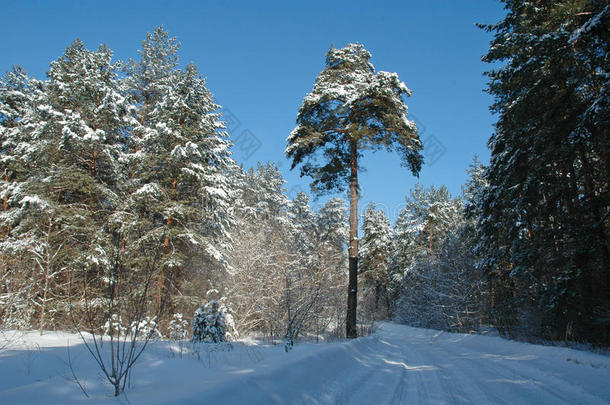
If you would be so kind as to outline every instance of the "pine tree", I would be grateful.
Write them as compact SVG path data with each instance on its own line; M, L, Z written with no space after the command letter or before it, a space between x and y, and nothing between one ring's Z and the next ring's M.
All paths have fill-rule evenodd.
M21 89L31 89L20 118L7 135L8 149L15 158L10 160L15 178L19 185L7 200L4 247L16 253L23 248L25 260L30 260L38 275L32 280L37 292L32 299L39 308L39 325L42 333L49 302L59 297L53 312L60 313L68 307L66 301L72 292L66 287L69 279L75 282L88 271L103 272L108 238L105 228L106 222L120 202L117 186L120 181L119 158L123 149L122 139L125 128L133 122L130 116L130 105L120 93L116 81L116 67L111 61L111 52L103 45L96 53L86 50L83 43L77 39L59 59L51 63L48 82L41 84L23 79Z
M228 226L231 220L229 204L232 192L227 176L235 164L230 157L228 137L213 97L194 65L190 64L183 70L177 70L179 44L159 27L143 41L140 62L132 61L123 85L138 107L138 122L130 139L131 148L129 158L132 209L136 211L145 225L139 227L145 234L142 241L164 236L163 264L157 279L156 305L160 306L164 297L180 292L182 280L190 279L204 268L221 271L226 264L222 253L225 249L224 243L228 240ZM201 274L203 278L212 274Z
M51 187L50 198L67 215L60 220L71 225L70 237L79 241L79 253L73 256L73 271L80 275L73 283L92 290L85 292L95 297L98 291L105 291L112 282L110 260L114 250L113 233L109 224L113 214L123 206L123 192L122 185L125 178L120 163L124 156L126 131L135 124L134 106L122 95L118 80L118 65L112 62L112 52L105 46L100 46L97 51L88 51L80 40L76 40L59 59L53 62L48 73L49 79L45 93L48 103L39 118L39 130L44 148L40 151L53 169L48 175L48 183ZM83 279L92 279L96 282L79 282Z
M124 81L125 90L135 101L140 107L140 120L143 125L154 126L159 116L160 112L158 107L163 96L171 91L174 84L176 70L178 66L178 53L180 45L176 38L169 37L168 32L161 26L157 26L153 33L147 33L146 37L142 44L140 52L140 60L130 60L125 69L127 75Z
M350 196L350 225L348 307L346 326L346 334L350 339L357 336L356 323L358 248L358 179L359 159L365 149L397 149L404 163L415 175L419 172L422 162L420 151L422 147L417 135L415 124L406 118L407 108L402 98L412 93L398 78L397 74L380 71L376 73L370 61L371 55L361 44L350 44L342 49L331 48L326 57L326 67L317 77L313 91L306 96L297 116L297 126L287 139L286 156L292 160L292 168L301 165L300 174L313 177L312 188L315 194L344 190L349 184Z

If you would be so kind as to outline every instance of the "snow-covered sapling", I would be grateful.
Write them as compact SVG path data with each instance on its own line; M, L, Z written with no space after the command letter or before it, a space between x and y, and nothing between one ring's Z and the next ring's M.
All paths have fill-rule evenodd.
M192 341L195 342L216 343L225 342L227 328L224 315L220 308L220 303L216 300L212 300L204 305L199 307L195 312L192 323L193 331Z
M182 313L175 313L172 319L169 323L169 336L170 340L177 341L182 340L186 338L188 334L188 322L184 319Z
M139 321L133 321L131 325L131 336L135 338L147 339L154 340L158 340L162 339L162 335L159 330L156 321L155 322L156 317L151 318L147 316L143 319Z

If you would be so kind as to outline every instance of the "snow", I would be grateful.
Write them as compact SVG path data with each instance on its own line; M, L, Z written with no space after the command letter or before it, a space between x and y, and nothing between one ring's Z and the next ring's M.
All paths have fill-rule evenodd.
M579 40L582 35L588 33L598 26L602 21L602 20L606 15L610 14L610 5L605 5L607 6L598 13L598 14L591 18L582 26L573 32L569 40L572 44Z
M34 195L35 196L27 196L21 199L19 202L21 206L27 205L39 207L39 208L44 209L48 206L47 202L42 199L38 196Z
M133 193L133 197L138 198L145 197L149 197L157 200L162 196L162 192L158 184L154 183L149 183L142 186Z
M297 344L289 353L281 346L265 345L253 340L244 340L227 345L192 344L185 342L153 342L136 365L127 398L132 404L188 404L209 403L240 404L244 403L379 404L391 403L462 404L557 404L566 403L607 404L610 400L610 360L607 356L565 348L534 345L485 336L447 333L383 322L375 335L346 342ZM0 397L3 403L36 404L61 403L113 404L126 403L125 396L113 399L111 388L102 382L95 364L77 335L58 332L46 332L42 337L33 331L19 337L19 341L0 353ZM74 371L90 398L86 398L74 380L68 364L68 346Z

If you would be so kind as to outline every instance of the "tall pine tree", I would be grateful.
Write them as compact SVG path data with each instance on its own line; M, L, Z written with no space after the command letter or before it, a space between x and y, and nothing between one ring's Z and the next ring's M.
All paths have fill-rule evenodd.
M349 339L357 336L356 322L358 257L358 174L362 152L367 149L377 150L382 149L398 151L404 164L416 175L419 171L423 160L420 152L422 148L415 124L406 118L407 108L402 97L409 96L411 92L395 73L380 71L376 73L370 61L371 55L361 44L350 44L341 49L331 48L326 57L326 68L318 75L312 92L305 97L297 116L297 125L287 139L286 156L292 160L292 168L301 165L300 175L313 177L312 190L317 194L334 191L343 191L348 185L350 196L350 218L348 304L346 323L346 334Z

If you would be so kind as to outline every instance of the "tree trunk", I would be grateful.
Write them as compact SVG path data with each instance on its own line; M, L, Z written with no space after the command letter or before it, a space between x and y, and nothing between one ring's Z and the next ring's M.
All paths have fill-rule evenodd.
M157 307L160 315L161 314L162 302L162 296L164 292L164 284L166 284L167 275L163 266L160 266L159 273L157 279L157 295L155 305L156 309ZM166 255L170 253L170 240L169 233L170 229L174 222L173 218L170 213L166 221L167 230L164 238L163 245L163 254ZM172 189L175 190L176 188L177 181L175 178L172 183Z
M42 301L41 306L41 312L39 322L39 331L41 337L43 334L44 323L45 319L45 315L47 296L48 286L49 282L48 271L48 267L44 269L44 285Z
M43 295L41 305L41 312L39 322L39 331L41 337L43 334L47 298L47 294L49 286L49 269L51 265L51 261L49 249L50 249L50 237L52 226L52 219L50 219L46 232L45 264L44 269L41 265L39 261L38 265L43 272L44 280ZM42 256L40 259L42 260Z
M3 212L6 212L8 209L8 194L5 194L3 198L3 209L2 207ZM5 169L4 177L4 181L8 183L8 171L9 170Z
M349 271L348 294L346 328L346 338L357 338L357 323L356 319L357 301L357 283L358 261L358 183L357 140L350 140L350 149L351 157L350 164L351 168L350 179L350 215L349 220L350 224L349 241Z

